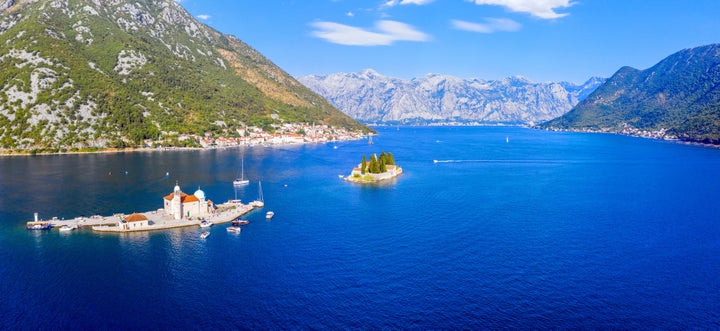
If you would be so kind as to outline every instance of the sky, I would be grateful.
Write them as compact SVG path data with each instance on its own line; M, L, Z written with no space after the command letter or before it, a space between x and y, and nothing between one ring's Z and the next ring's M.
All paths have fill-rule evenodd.
M535 82L562 81L581 83L594 76L609 77L624 65L646 70L667 56L683 49L720 42L720 1L714 0L377 0L176 0L198 20L225 34L234 35L260 52L291 75L297 77L311 74L324 75L340 72L346 73L372 69L383 75L405 79L423 76L430 73L491 80L514 76L523 76Z

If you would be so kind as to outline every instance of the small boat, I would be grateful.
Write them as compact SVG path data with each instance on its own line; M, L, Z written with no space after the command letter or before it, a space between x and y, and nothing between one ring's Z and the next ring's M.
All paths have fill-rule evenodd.
M60 233L61 232L68 232L76 229L77 227L78 226L74 226L64 225L59 228Z
M205 220L202 220L200 224L200 227L203 228L207 228L213 226L214 224L213 222L209 222Z
M245 225L249 224L249 221L247 220L233 220L232 223L234 225Z
M241 177L234 180L233 183L234 186L240 186L247 185L249 184L249 180L244 178L244 156L241 161Z
M243 230L240 227L236 226L231 226L226 229L228 233L234 233L236 234L241 232Z
M259 180L258 185L258 200L256 200L250 203L250 205L256 207L260 208L264 207L264 200L261 183Z
M205 231L201 233L200 238L204 239L208 237L210 234L210 232L206 231Z
M268 211L266 214L266 219L270 219L274 217L274 212L272 211Z
M337 176L341 179L345 178L344 177L344 176L340 174Z
M29 230L48 230L52 228L53 227L50 221L31 221L26 223L26 229Z
M373 144L372 137L373 136L369 136L368 145L372 145Z

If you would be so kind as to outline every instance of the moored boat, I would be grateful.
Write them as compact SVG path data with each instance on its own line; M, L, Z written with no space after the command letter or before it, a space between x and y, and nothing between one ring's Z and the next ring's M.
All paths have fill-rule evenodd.
M204 232L202 232L200 236L200 238L204 239L208 237L210 234L210 232L206 231Z
M237 220L233 220L232 223L234 225L245 225L249 224L249 221L247 220L243 220L239 219Z
M61 232L68 232L76 229L77 227L78 226L74 226L64 225L59 228L60 233Z
M53 226L51 222L47 221L31 221L26 223L26 229L29 230L48 230L52 228Z
M214 224L213 222L205 221L207 220L202 220L200 224L200 227L203 228L207 228L213 226Z
M236 226L231 226L226 229L228 233L239 233L243 230L240 227Z

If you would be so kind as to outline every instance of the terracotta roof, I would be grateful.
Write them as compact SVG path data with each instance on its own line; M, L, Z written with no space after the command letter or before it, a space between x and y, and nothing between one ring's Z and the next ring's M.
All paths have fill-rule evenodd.
M145 216L141 214L137 213L133 213L125 218L125 221L128 222L134 222L145 221L149 219Z
M181 197L181 203L196 202L200 200L194 195L186 195Z

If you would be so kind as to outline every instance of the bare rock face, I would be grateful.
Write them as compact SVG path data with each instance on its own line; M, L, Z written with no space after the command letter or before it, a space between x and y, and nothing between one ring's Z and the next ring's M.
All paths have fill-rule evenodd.
M420 123L425 122L466 122L530 124L554 118L568 111L605 80L598 78L593 78L582 84L562 82L535 83L525 78L517 76L493 81L477 79L462 79L446 75L430 74L423 77L406 80L383 76L370 69L357 73L340 73L323 76L315 75L302 77L298 80L327 99L346 114L361 121L377 123L388 122Z

